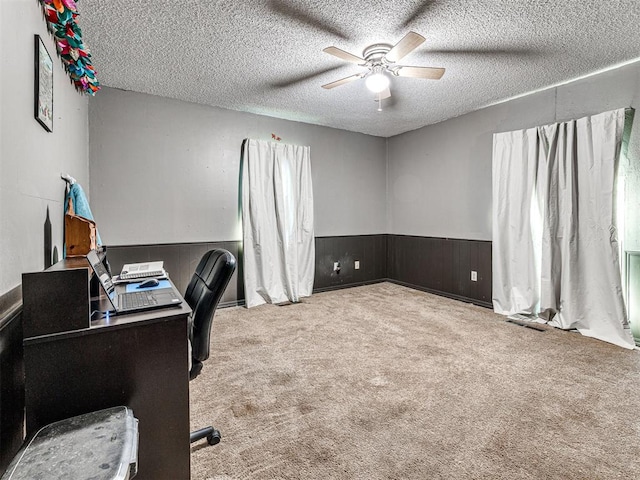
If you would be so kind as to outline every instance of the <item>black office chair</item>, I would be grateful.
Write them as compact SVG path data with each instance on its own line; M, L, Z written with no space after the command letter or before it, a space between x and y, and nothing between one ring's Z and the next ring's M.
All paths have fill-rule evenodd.
M192 365L189 375L191 380L197 377L202 369L204 360L208 359L210 350L210 335L214 313L236 267L236 260L231 253L223 249L214 249L206 253L200 261L187 288L184 298L193 311L191 318L190 338L192 349ZM214 445L220 442L220 432L210 426L191 432L190 437L191 443L206 437L209 444Z

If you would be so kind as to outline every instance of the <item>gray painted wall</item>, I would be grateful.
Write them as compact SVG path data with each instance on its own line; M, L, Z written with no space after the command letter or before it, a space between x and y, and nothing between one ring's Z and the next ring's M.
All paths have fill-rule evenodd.
M62 67L62 63L57 56L52 38L47 31L39 3L35 1L2 1L0 3L0 56L2 63L0 76L0 295L19 285L22 272L42 270L44 266L44 238L43 229L47 207L50 211L53 243L61 253L63 238L63 200L65 184L60 178L60 172L67 172L77 178L89 194L88 135L88 103L86 97L74 89ZM34 118L34 33L42 37L54 63L54 120L53 133L46 132Z
M623 107L638 107L640 91L640 63L628 66L490 107L434 125L393 137L388 140L388 184L387 201L389 233L482 240L492 240L491 216L492 200L491 182L493 133L531 127L584 116ZM640 118L637 114L629 146L630 172L628 180L626 248L640 247L640 187L640 137Z
M272 132L281 137L283 143L311 145L315 214L315 232L317 236L384 233L386 226L385 193L386 177L386 142L383 138L195 104L148 95L105 88L89 104L92 209L104 244L119 245L240 240L241 234L238 212L238 192L241 142L245 137L270 140Z

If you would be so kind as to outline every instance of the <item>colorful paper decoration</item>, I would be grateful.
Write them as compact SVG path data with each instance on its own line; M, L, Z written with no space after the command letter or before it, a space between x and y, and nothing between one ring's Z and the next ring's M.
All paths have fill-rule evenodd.
M82 92L92 95L101 88L96 76L96 72L91 60L91 54L82 39L82 33L77 21L79 14L75 0L40 0L47 23L48 29L53 33L57 51L75 87Z

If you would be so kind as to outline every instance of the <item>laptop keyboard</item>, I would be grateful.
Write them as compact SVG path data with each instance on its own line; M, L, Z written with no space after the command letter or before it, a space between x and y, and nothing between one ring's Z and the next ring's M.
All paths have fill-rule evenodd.
M132 292L121 294L119 296L119 304L120 308L124 309L128 309L137 308L148 306L152 306L157 304L157 300L155 299L150 291L143 291L141 292Z

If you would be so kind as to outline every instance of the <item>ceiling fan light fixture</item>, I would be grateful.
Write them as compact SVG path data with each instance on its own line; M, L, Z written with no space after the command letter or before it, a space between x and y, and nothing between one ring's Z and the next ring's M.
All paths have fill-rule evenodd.
M384 90L389 87L390 82L388 76L381 72L376 72L367 76L365 83L366 86L371 92L376 93L382 92Z

